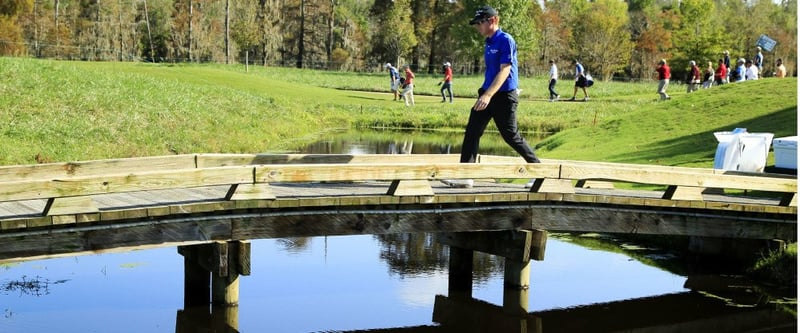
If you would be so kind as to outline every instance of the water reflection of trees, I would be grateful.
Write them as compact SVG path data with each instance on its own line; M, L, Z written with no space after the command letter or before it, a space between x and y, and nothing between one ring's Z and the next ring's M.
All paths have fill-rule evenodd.
M424 275L448 270L449 251L445 246L437 242L435 234L427 233L403 233L401 234L389 234L373 236L379 241L381 248L380 259L386 261L389 266L390 272L404 276ZM502 274L504 266L504 259L499 257L479 252L474 252L473 277L477 282L487 281L494 274L498 273Z
M358 129L357 130L327 133L316 142L298 149L301 153L314 154L402 154L406 153L421 154L450 154L459 152L463 134L461 131L411 131ZM491 135L481 139L481 154L516 156L515 152L498 136ZM530 140L543 138L547 135L528 133L525 137Z

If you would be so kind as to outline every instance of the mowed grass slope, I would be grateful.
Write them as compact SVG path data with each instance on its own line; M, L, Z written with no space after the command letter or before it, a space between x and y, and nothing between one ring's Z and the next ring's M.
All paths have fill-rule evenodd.
M388 94L388 75L384 73L351 73L275 68L214 65L172 65L164 64L73 62L0 57L0 153L0 165L27 164L45 161L68 161L184 153L253 153L290 150L314 141L332 129L376 127L462 131L482 76L455 76L456 104L441 103L437 83L442 76L417 73L416 107L406 107ZM711 167L716 144L713 133L744 126L752 132L772 132L779 136L795 135L797 127L797 79L751 81L686 94L684 86L672 85L672 101L658 102L654 83L599 83L590 89L592 101L547 103L546 78L522 78L523 93L518 116L522 131L558 133L542 141L533 140L541 157ZM562 80L558 87L563 99L572 95L572 81Z
M730 131L736 128L747 128L750 133L763 132L773 133L777 137L797 135L797 78L780 79L768 78L766 79L725 85L691 93L672 93L673 98L669 101L651 103L638 111L604 119L600 124L567 130L550 137L538 144L547 150L543 153L546 157L571 159L682 166L712 167L714 154L718 143L712 133L719 131ZM769 165L775 156L770 154Z

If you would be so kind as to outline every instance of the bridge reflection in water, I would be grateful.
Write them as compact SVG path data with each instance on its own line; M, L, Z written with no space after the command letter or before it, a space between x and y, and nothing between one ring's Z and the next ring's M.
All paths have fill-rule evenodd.
M628 300L533 312L528 311L530 271L530 260L543 260L546 236L544 231L522 231L518 232L480 232L439 234L436 239L449 247L448 295L436 295L432 315L433 325L355 330L347 332L657 332L797 332L797 322L794 314L781 309L772 299L747 287L737 287L738 281L718 276L689 276L683 287L692 291ZM239 332L238 274L249 275L249 245L246 241L184 246L178 251L184 256L185 270L184 309L177 311L176 333L203 332ZM505 264L503 298L503 305L495 305L473 297L473 254L478 250L504 257Z

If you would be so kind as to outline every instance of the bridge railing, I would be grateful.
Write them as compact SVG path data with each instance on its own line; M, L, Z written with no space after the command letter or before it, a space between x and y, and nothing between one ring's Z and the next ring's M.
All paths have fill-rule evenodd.
M101 194L222 185L230 186L226 200L275 199L269 183L381 181L391 182L386 194L394 196L434 196L430 181L449 179L536 179L530 192L547 193L575 193L575 187L589 184L632 183L666 186L661 198L673 200L702 200L702 191L709 189L728 189L773 192L783 195L779 205L796 207L797 181L794 176L758 173L742 173L709 169L595 162L546 160L539 164L527 164L520 158L480 155L479 163L469 164L458 163L458 155L423 154L379 155L232 154L192 154L181 155L0 167L0 202L40 199L47 200L42 216L96 212L90 196Z

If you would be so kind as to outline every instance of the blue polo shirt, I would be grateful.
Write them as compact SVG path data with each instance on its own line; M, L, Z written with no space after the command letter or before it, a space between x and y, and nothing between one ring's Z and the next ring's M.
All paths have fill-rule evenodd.
M486 90L491 84L500 69L501 64L511 64L511 71L507 79L499 89L498 92L506 92L518 89L517 47L516 43L512 36L498 28L495 34L486 39L484 57L486 66L485 79L481 89Z

